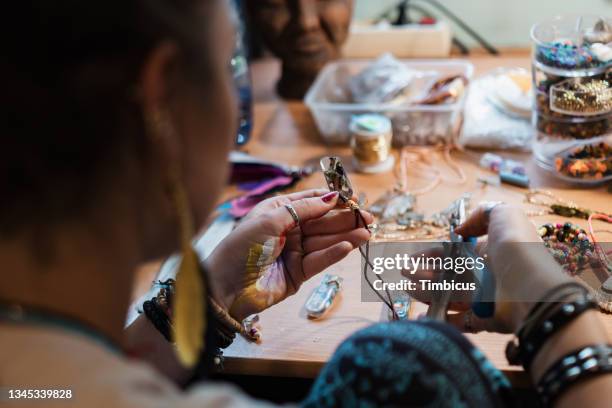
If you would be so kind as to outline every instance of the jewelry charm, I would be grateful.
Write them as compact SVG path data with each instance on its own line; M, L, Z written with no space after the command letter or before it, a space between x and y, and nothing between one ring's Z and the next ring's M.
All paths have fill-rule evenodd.
M411 305L411 301L409 296L404 291L394 297L393 302L393 311L389 310L389 320L408 320Z
M326 274L319 285L308 298L305 304L305 308L309 318L317 319L322 317L331 307L336 296L341 289L343 279L336 275Z
M251 341L256 342L261 338L261 332L260 328L258 324L259 320L259 314L254 314L242 320L242 332L245 337Z
M397 221L399 217L403 216L403 215L412 211L416 202L416 197L412 194L399 191L388 192L377 200L369 209L372 214L379 218L380 222L388 222Z
M346 172L339 158L334 156L325 157L320 160L320 165L323 171L324 176L330 191L337 191L342 201L347 202L353 198L353 189Z

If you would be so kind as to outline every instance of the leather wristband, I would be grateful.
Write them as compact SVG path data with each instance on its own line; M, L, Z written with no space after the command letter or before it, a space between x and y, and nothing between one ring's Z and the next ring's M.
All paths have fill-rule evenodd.
M565 355L552 365L546 372L538 383L537 390L543 405L548 406L561 396L565 392L574 385L582 381L597 375L612 373L612 345L608 344L600 344L596 345L590 345L573 351Z
M569 301L541 302L535 306L529 316L535 316L536 322L529 321L520 329L515 338L507 344L506 351L506 356L510 364L517 365L522 365L528 372L534 358L546 341L562 328L586 311L590 309L596 309L597 305L592 296L582 287L580 287L580 292L573 292L572 297L579 295L577 299Z

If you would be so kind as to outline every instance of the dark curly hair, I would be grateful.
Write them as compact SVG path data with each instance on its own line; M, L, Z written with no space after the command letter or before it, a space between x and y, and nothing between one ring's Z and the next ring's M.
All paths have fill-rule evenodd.
M206 13L212 0L26 0L11 2L3 6L1 30L3 46L0 61L0 111L2 116L0 157L0 237L10 236L26 224L62 222L81 213L94 203L100 178L108 177L114 167L119 169L122 156L142 154L147 147L141 110L134 95L136 82L144 60L156 44L165 39L171 39L179 45L186 72L201 82L207 79L207 36L202 25L202 13Z

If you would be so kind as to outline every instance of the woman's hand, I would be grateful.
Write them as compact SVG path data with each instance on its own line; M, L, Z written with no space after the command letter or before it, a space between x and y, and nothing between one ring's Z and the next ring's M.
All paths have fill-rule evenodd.
M517 329L531 308L549 289L571 280L541 242L534 226L520 208L508 205L500 204L489 210L484 205L473 212L463 225L457 227L456 232L465 237L476 237L488 234L488 242L478 245L477 252L487 256L487 266L495 281L495 315L489 319L481 319L471 314L469 303L452 303L449 308L460 312L448 315L448 321L463 330L467 329L477 331L513 332ZM419 271L414 275L406 275L411 279L432 279L437 271ZM429 252L428 256L445 256L440 250ZM470 313L470 327L466 328L466 313Z
M362 226L357 229L354 212L347 209L337 209L338 194L322 190L312 190L272 198L262 202L251 211L231 234L220 243L207 260L218 298L229 310L231 315L239 320L270 307L296 292L303 282L344 258L349 252L369 239L370 233ZM287 208L287 204L292 205L301 221L298 227ZM372 216L366 212L362 212L367 223L373 222Z

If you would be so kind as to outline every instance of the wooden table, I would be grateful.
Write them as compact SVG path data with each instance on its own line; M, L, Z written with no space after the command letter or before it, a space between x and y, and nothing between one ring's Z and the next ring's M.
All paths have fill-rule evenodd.
M361 328L380 321L383 314L382 304L361 302L360 258L355 250L349 257L327 271L344 277L343 290L331 313L320 321L307 320L303 307L306 299L321 279L316 277L304 284L299 293L260 314L263 338L259 344L250 343L239 337L225 352L225 369L227 373L257 375L314 377L342 340ZM323 144L307 107L301 102L284 102L274 95L274 85L279 73L279 66L274 60L266 60L253 64L254 97L255 101L253 137L245 149L248 153L294 165L303 165L317 160L322 156L332 154L346 156L350 154L348 147L328 146ZM471 191L475 202L483 200L501 200L513 203L524 203L524 190L512 187L478 187L475 178L488 173L477 166L479 152L453 153L453 157L465 171L468 180L464 185L445 181L433 191L418 198L417 207L429 213L441 210L466 191ZM537 169L528 154L503 154L527 162L533 187L545 188L564 198L591 208L612 213L611 195L603 188L587 190L565 185ZM503 371L515 382L524 383L525 377L521 371L508 365L503 352L509 336L489 333L481 333L467 336ZM375 175L350 174L356 191L366 193L370 202L392 187L395 181L392 173ZM476 69L475 75L482 74L499 66L529 68L529 58L524 54L510 57L476 57L472 59ZM298 190L324 186L323 176L316 174L299 183ZM440 157L440 170L450 179L456 178ZM612 336L612 316L601 316ZM426 310L426 305L418 304L413 307L412 315ZM542 223L559 217L535 217L534 222ZM419 185L418 174L412 174L411 181Z

